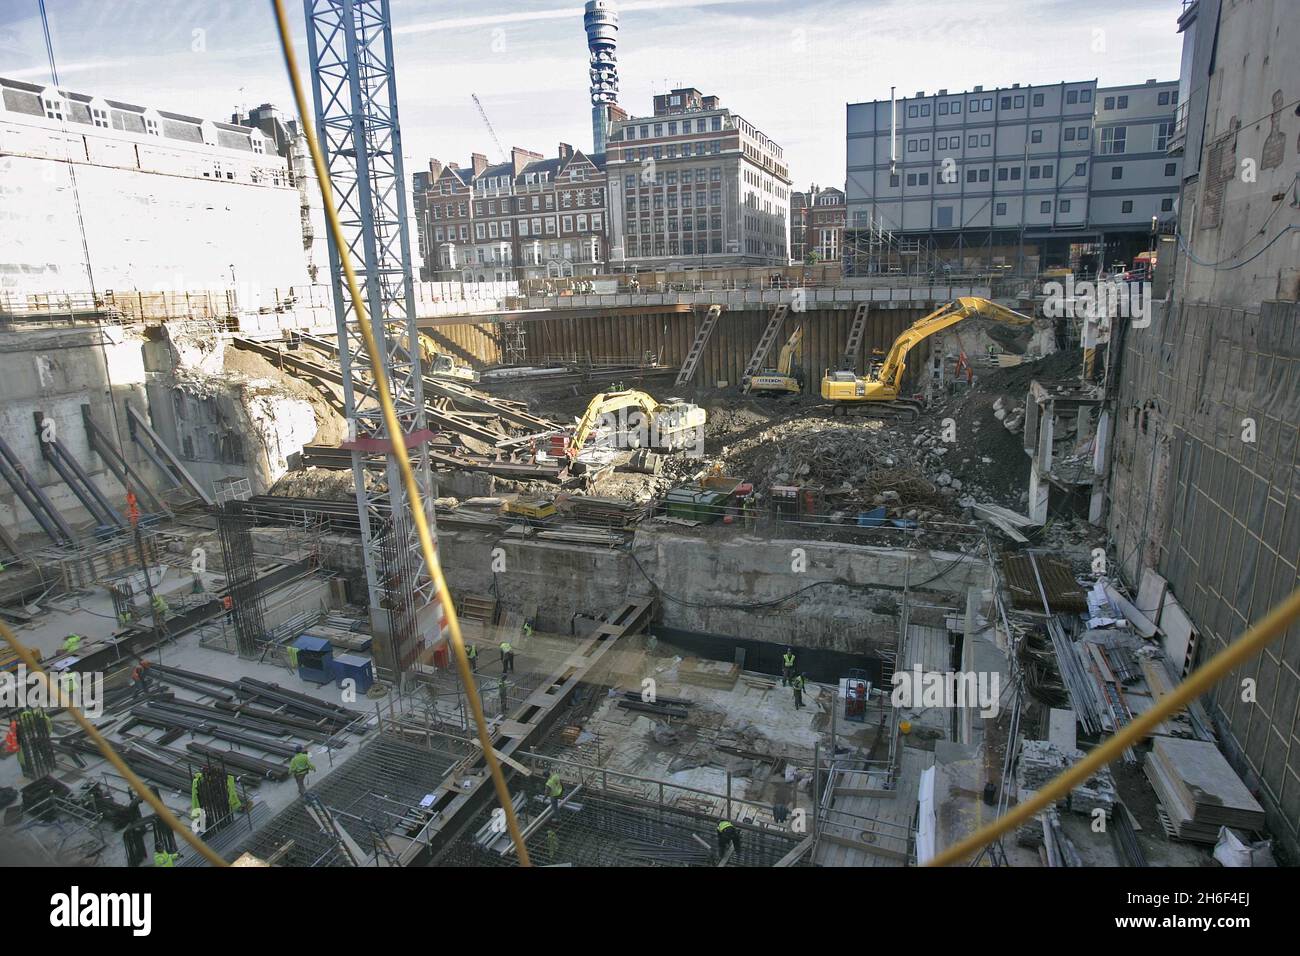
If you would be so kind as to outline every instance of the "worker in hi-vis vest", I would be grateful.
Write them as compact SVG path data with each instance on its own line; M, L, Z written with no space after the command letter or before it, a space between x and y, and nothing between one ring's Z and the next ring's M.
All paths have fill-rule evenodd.
M558 812L559 801L563 794L563 789L558 770L553 770L546 782L546 789L550 802L553 813Z
M512 645L507 641L502 641L500 647L502 670L503 674L513 673L514 655Z
M724 855L729 844L733 847L735 853L739 853L741 844L740 832L730 820L723 820L717 826L718 848L719 857Z
M305 780L308 773L316 769L310 761L308 756L304 749L300 746L290 761L289 768L293 775L300 794L305 794Z
M782 658L782 682L783 686L789 686L791 677L793 673L796 659L795 655L791 647L787 646Z
M477 666L478 650L475 644L466 643L466 654L473 673L477 673Z

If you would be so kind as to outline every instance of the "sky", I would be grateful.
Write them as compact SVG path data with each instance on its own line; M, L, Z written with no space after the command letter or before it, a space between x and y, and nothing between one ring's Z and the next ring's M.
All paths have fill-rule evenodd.
M917 92L1094 79L1105 86L1177 78L1182 39L1175 33L1180 0L858 0L616 0L619 12L620 106L637 116L652 112L652 95L679 86L693 86L737 112L783 147L795 189L811 184L844 186L845 104ZM407 174L423 168L430 157L468 165L470 152L499 155L470 97L477 93L505 149L517 145L553 156L560 141L589 151L591 136L586 50L580 0L503 0L481 6L442 0L391 0L398 97ZM235 111L269 101L288 110L291 103L268 0L46 0L56 63L63 88L224 121ZM50 76L36 0L0 0L0 76L47 83ZM307 59L301 0L286 0L301 61Z

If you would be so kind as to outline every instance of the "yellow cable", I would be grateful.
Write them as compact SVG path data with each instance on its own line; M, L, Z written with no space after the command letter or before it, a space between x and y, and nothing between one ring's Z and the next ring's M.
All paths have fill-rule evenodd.
M419 538L422 556L431 576L446 618L460 678L465 687L481 745L518 859L523 867L531 864L500 765L495 753L468 660L455 609L437 555L414 474L402 439L404 435L397 417L373 329L365 308L349 250L332 197L332 186L308 111L282 0L272 0L281 45L302 129L309 147L322 195L327 222L344 271L358 326L366 346L388 436L400 453L394 454ZM411 352L412 361L419 362L418 352Z
M1098 770L1119 757L1125 749L1139 742L1168 716L1210 690L1214 684L1255 655L1284 632L1290 623L1300 617L1300 589L1297 589L1261 621L1191 674L1167 695L1118 733L1090 752L1087 757L1053 779L1032 798L933 858L926 866L945 866L959 862L1060 799Z
M187 827L183 825L149 788L125 763L108 742L43 670L30 649L20 643L10 628L0 621L0 634L32 673L38 674L45 685L53 694L54 698L76 721L108 761L127 782L135 792L151 806L157 816L165 822L193 848L214 866L223 867L229 865Z

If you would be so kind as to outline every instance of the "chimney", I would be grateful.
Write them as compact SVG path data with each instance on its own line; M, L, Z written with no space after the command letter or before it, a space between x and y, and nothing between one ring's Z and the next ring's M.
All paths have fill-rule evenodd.
M511 161L513 169L513 173L516 177L521 174L527 165L533 162L544 158L538 153L515 146L511 148Z
M574 152L573 147L569 144L561 142L558 147L558 155L561 161L566 161L572 157Z
M487 169L489 164L486 155L481 153L471 153L471 163L474 177L478 177Z
M429 172L429 180L431 184L437 180L444 168L443 164L439 161L435 159L430 159L428 164Z

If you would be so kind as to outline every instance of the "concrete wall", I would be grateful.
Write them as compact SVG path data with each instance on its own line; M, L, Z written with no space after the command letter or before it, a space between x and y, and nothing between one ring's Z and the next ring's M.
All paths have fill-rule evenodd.
M56 439L73 455L107 497L125 514L125 491L96 454L91 453L80 406L90 404L101 428L112 431L117 421L122 423L117 443L135 467L151 475L153 471L127 437L124 407L128 401L144 409L144 369L140 339L136 333L117 327L0 332L0 433L58 510L73 526L91 519L88 512L42 455L33 414L38 411L55 421ZM13 534L41 533L38 525L7 484L0 481L0 523Z
M658 598L658 623L677 630L870 655L893 646L898 634L897 608L905 582L925 583L927 599L964 607L966 589L989 586L989 570L986 562L945 553L909 552L839 544L678 535L654 531L638 531L629 552L507 539L493 540L471 533L441 534L439 547L452 591L490 592L494 579L497 597L512 610L535 608L541 628L566 633L574 614L591 615L615 609L632 598ZM807 588L787 602L758 607ZM494 549L505 569L493 573ZM798 556L807 570L791 570Z
M1203 2L1194 30L1184 36L1195 48L1193 71L1198 78L1206 75L1204 103L1197 87L1192 94L1187 149L1205 146L1198 163L1187 164L1200 172L1184 184L1179 227L1191 252L1179 250L1176 274L1186 301L1209 301L1221 306L1252 308L1269 299L1293 301L1300 297L1300 190L1300 120L1293 107L1300 95L1300 75L1287 52L1300 46L1300 6L1291 0L1249 0L1221 5ZM1213 42L1218 12L1217 49ZM1204 108L1203 130L1198 124Z
M1164 577L1201 635L1196 654L1200 662L1225 647L1300 584L1300 329L1300 307L1293 303L1265 303L1258 314L1201 304L1155 310L1150 328L1126 330L1117 403L1109 525L1122 574L1136 589L1143 567L1153 567ZM1227 750L1270 811L1270 827L1297 852L1300 840L1300 624L1293 624L1286 636L1217 687L1206 701L1220 722ZM1255 681L1255 700L1243 701L1243 679Z

